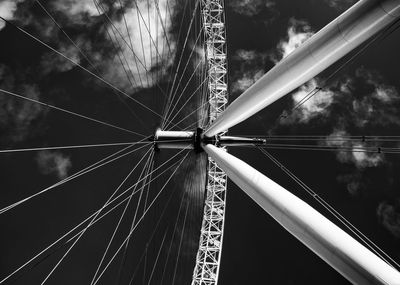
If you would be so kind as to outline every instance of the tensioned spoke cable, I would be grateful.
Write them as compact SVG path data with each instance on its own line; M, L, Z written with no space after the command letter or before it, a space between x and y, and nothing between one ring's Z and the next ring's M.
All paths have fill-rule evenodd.
M196 13L197 9L199 5L199 0L197 0L196 3L195 8L192 14L192 15L185 38L183 46L181 52L177 67L175 72L173 81L169 94L168 99L172 93L172 92L174 89L177 76L179 71L183 56L189 37L191 29ZM166 113L164 113L163 116L164 118L166 115ZM169 101L167 101L167 107Z
M148 145L145 145L138 148L116 157L112 158L114 156L126 150L135 145L135 143L115 153L110 155L95 163L60 181L34 194L30 196L12 204L1 209L0 210L0 215L14 208L15 207L20 205L53 189L72 180L77 178L94 170L112 162L128 155ZM109 158L113 159L108 160Z
M13 276L41 255L73 232L85 223L89 221L99 210L98 210L68 232L52 244L50 245L32 258L13 272L2 280L1 279L0 284L7 280ZM137 185L142 181L148 177L144 177L133 185L120 194L112 200L111 200L107 206L113 203L126 194L130 190ZM125 198L111 209L109 210L95 221L93 224L100 220L108 214L130 198L130 196ZM179 160L168 167L156 176L146 183L147 185L168 171L173 167L179 163ZM168 160L155 170L150 173L150 175L159 169L178 155L183 151L181 151ZM66 244L74 240L84 230L82 230L76 234L64 243ZM138 193L137 191L130 195L134 195Z
M327 202L309 187L299 178L288 169L266 150L260 148L258 149L291 178L304 190L322 206L331 214L343 225L362 241L366 246L376 254L383 260L390 265L392 265L387 259L394 263L400 269L400 265L387 254L377 245L366 236L355 226L342 215Z
M62 146L42 147L34 148L30 148L12 149L0 150L0 153L12 153L21 152L38 151L51 150L72 149L90 148L103 147L124 146L135 144L149 144L149 142L124 142L120 143L112 143L96 144L80 145Z
M52 248L58 243L70 235L80 227L86 223L101 210L99 209L93 213L84 220L67 232L54 242L48 246L25 263L10 274L0 281L0 285L1 284L8 280L23 269L30 264L44 253L48 251ZM32 268L38 265L46 259L55 253L59 250L65 245L72 241L77 237L78 237L83 230L77 233L50 253L49 253L39 261L32 265ZM112 212L130 198L129 196L119 202L111 208L104 213L93 222L92 226ZM119 196L110 201L109 205L116 201L120 196ZM17 280L19 277L14 278Z
M279 144L269 144L260 147L267 149L279 149L302 150L309 150L332 151L354 152L377 153L381 153L396 154L400 153L400 148L371 147L343 146L329 146L307 145L299 145Z
M96 278L98 273L102 265L110 247L118 230L127 210L129 206L134 192L135 194L136 187L132 188L132 194L131 194L119 219L111 237L108 243L100 261L98 265L94 275L92 279L92 283ZM153 155L153 151L148 158L139 176L139 180L140 179L145 171L149 162L151 161ZM134 168L130 174L136 169L136 167ZM140 196L143 195L141 191Z
M0 88L0 92L25 100L53 109L78 117L103 125L126 132L134 134L143 137L147 137L144 135L131 130L127 129L108 123L83 115L75 112L71 111L52 105L30 98L5 90Z
M35 0L53 22L74 46L90 65L97 73L98 74L100 74L99 70L89 58L83 51L75 42L65 31L61 26L50 13L42 4L39 0ZM125 106L134 117L140 121L140 119L128 104L121 98L119 94L115 92L116 91L112 89L112 90L118 98L121 103L125 105Z
M180 252L181 254L181 249L183 238L185 232L185 228L190 202L188 198L187 202L184 219L183 222L181 235L180 239L179 244L176 261L175 264L173 277L172 282L172 284L176 284L175 283L176 274L179 262ZM189 198L189 194L187 197Z
M167 106L165 114L165 120L163 120L163 124L164 124L166 119L167 121L169 117L172 113L175 108L176 104L172 110L169 109L172 107L175 97L178 92L178 90L184 76L188 66L191 61L191 59L197 46L197 43L201 35L201 29L194 44L193 45L191 52L189 56L182 72L179 80L176 86L175 91L171 90L171 94L173 91L173 95L171 97L169 106ZM177 104L186 89L192 78L196 73L199 66L204 62L200 59L194 70L187 81L186 85L180 94L177 100L176 101Z
M174 94L170 102L171 102L169 109L168 111L167 109L167 115L165 119L167 122L169 119L169 118L173 113L183 95L184 95L187 88L195 75L196 75L197 71L197 69L204 63L201 61L199 61L194 70L191 74L176 101L174 105L173 102L179 86L179 84L178 84ZM201 87L201 83L196 89L197 90ZM168 113L169 111L169 115Z
M177 217L175 221L174 228L172 234L171 239L168 250L166 260L164 266L160 284L163 284L164 276L167 268L169 257L171 253L173 242L177 228L180 215L181 211L185 196L187 196L187 194L185 191L182 195L179 208L178 211Z
M123 13L123 17L124 23L128 36L129 42L131 46L131 50L133 53L134 61L135 61L135 65L137 70L140 83L142 87L144 86L142 80L140 73L139 66L138 68L138 63L136 58L136 54L132 51L134 50L133 45L133 44L129 28L126 20L125 13ZM118 0L119 4L120 4L120 8L123 9L123 5L121 1L122 0Z
M125 245L125 247L123 251L121 260L116 279L116 284L120 284L120 279L122 274L123 268L125 264L130 240L130 238L129 238ZM153 151L152 155L149 160L146 164L148 169L144 168L141 175L145 172L145 176L150 180L151 180L151 175L149 175L150 172L153 173L154 159L153 161L154 156L154 152ZM140 194L136 205L135 214L138 212L140 205L142 195L145 190L146 184L148 184L148 187L146 191L147 193L151 190L149 189L151 182L147 183L146 179L144 179L140 190ZM131 224L131 230L134 225L134 221L136 221L136 217L134 217L133 221ZM94 279L96 277L97 273L97 271L95 275ZM135 192L136 188L132 190ZM101 267L98 267L98 271L99 269Z
M168 99L170 98L173 90L174 90L175 86L176 79L178 75L179 71L182 61L183 55L185 52L186 47L189 37L192 25L193 25L193 21L195 17L198 5L199 7L199 0L197 0L196 3L196 5L194 9L192 14L192 18L190 19L190 23L186 34L185 39L181 52L179 59L178 64L176 68L174 76L174 80L172 81L172 85L170 91L169 89L169 94ZM166 104L167 108L166 107L164 114L164 118L167 114L167 110L170 100L168 100Z
M202 108L207 104L208 104L208 100L207 102L205 102L186 116L176 123L175 123L168 129L171 129L178 125L187 119L196 112L200 110Z
M171 194L166 203L163 209L151 235L148 241L149 245L151 243L159 226L160 225L166 211L171 201L173 196L177 191L178 188L176 186L175 189ZM129 285L130 284L133 282L133 281L138 268L145 254L145 250L143 250L141 257L132 274ZM182 204L184 194L182 196L180 204ZM161 285L162 283L162 279L160 283Z
M13 276L24 268L29 264L58 243L67 237L77 229L87 222L101 210L97 210L97 211L93 213L83 221L77 225L58 239L36 255L28 261L6 277L0 281L0 284L7 280ZM127 196L123 200L119 202L109 210L98 218L93 222L92 226L111 212L128 200L132 196ZM131 189L140 183L144 179L142 179L128 189L123 192L109 202L107 206L111 205L113 203L123 196ZM162 175L180 162L178 161L168 167L163 171L155 177L145 184L148 184ZM66 241L63 245L65 245L72 241L81 234L82 230L77 233ZM130 194L135 196L139 191ZM50 255L54 253L54 252L46 256L46 259ZM55 251L60 250L60 246L57 250Z
M181 18L178 35L176 41L179 42L182 30L183 24L185 17L185 12L187 8L189 1L185 1L185 4L183 10L183 14ZM164 103L164 108L162 114L165 115L166 108L169 101L168 102L169 98L170 97L166 97ZM171 74L169 74L169 77L167 91L169 92L171 85ZM169 10L171 22L172 20L173 22L172 15ZM167 2L168 4L168 1ZM169 6L168 7L169 9Z
M150 276L147 284L150 285L151 283L152 278L157 265L160 254L163 248L164 242L168 231L168 227L165 232L161 243L158 250L157 254L156 259L152 268Z
M165 37L169 52L169 56L170 55L172 54L171 47L167 34L165 26L162 20L162 18L159 7L158 2L158 0L154 0L156 8L158 14L164 35L164 37ZM166 19L165 20L166 22Z
M93 76L121 94L138 104L155 115L161 118L163 117L155 111L139 101L132 97L128 95L128 94L98 75L97 75L83 66L54 48L44 42L30 33L0 16L0 20L1 19L8 24L12 25L14 27L23 33L36 41L64 58L75 65Z
M147 213L152 207L167 185L181 165L186 158L188 154L189 153L187 153L178 165L173 172L154 199L152 201L144 213L139 219L133 229L131 229L128 235L107 264L103 270L93 284L94 285L96 285L99 280L120 251L124 245L133 233L144 218Z
M116 28L113 24L111 27L111 31L114 35L115 43L110 33L108 28L105 29L108 36L111 42L118 57L122 67L133 90L135 89L135 85L137 85L137 83L135 79L133 73L125 55L120 45L115 32L114 27L116 30ZM100 3L95 0L93 0L93 2L98 12L99 16L104 15L107 19L110 23L111 21L105 11L105 10ZM134 85L129 74L122 60L121 56L121 54L124 59L125 63L129 70L133 80L135 81ZM106 20L103 20L104 24L106 24ZM116 31L119 32L119 30Z
M83 230L68 249L51 270L47 276L44 279L41 284L42 285L46 282L70 252L81 238L90 226L91 226L98 216L104 209L120 189L133 172L139 165L152 149L150 148L142 157L139 161L124 179L115 190L105 203L100 210L92 219L89 223Z
M165 125L164 129L167 129L169 125L178 115L182 110L190 101L197 93L201 87L202 86L207 82L208 78L205 78L201 83L192 93L180 108L176 111L174 116L170 119L170 122ZM207 103L205 102L201 104L203 106Z

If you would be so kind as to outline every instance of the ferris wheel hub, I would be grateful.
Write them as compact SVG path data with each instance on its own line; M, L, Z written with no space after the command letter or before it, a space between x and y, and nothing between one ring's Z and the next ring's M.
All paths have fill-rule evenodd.
M207 137L203 135L203 129L199 128L193 131L166 131L159 129L157 129L154 136L149 139L154 143L154 147L159 150L162 149L190 149L194 150L198 152L203 152L202 144L210 144L218 146L253 146L266 145L266 139L231 136L219 135L212 137Z

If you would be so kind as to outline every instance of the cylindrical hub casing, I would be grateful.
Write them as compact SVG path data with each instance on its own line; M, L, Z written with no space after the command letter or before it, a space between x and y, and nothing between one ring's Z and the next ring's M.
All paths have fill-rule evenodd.
M158 129L155 134L154 141L157 148L162 149L194 149L195 132L191 131L165 131Z

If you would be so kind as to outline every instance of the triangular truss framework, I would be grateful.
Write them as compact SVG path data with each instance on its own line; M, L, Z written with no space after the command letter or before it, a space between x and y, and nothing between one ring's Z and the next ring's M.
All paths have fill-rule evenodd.
M217 283L219 272L219 268L221 257L225 211L225 202L227 182L227 177L224 171L217 165L213 159L209 157L207 178L206 195L203 218L200 236L199 247L196 258L196 264L194 270L192 282L193 285L202 284L212 285ZM209 123L211 123L224 111L228 102L227 78L226 43L224 5L223 0L201 0L201 6L202 20L205 33L205 52L207 60L209 103Z

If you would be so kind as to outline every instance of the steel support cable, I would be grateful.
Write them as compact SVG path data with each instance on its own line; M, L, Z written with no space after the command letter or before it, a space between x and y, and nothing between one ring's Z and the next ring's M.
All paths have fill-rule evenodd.
M188 198L186 208L183 222L181 235L178 248L177 256L174 268L174 272L172 282L172 284L175 284L175 281L177 269L178 266L181 249L183 238L185 232L185 228L187 217L190 202ZM188 195L187 197L189 197Z
M114 157L118 154L130 148L136 144L133 144L117 152L112 154L93 164L54 184L32 195L10 205L0 209L0 215L24 203L53 189L66 183L92 171L119 159L137 151L147 146L148 144L140 147L118 156Z
M165 124L166 125L162 128L165 129L169 126L168 125L173 121L168 118L172 115L174 110L178 104L179 101L183 95L185 91L192 79L194 75L195 75L198 68L201 64L201 62L199 62L196 66L195 70L193 72L190 76L188 80L180 94L176 102L166 119L166 121L170 120L169 121L169 123ZM189 97L190 98L192 98L197 92L201 87L201 85L199 85L195 90ZM177 111L174 117L175 118L178 113ZM172 104L171 102L171 106L172 108ZM180 109L181 110L183 107L180 108Z
M158 2L158 0L154 0L158 16L159 17L162 28L164 35L164 36L166 40L169 52L169 55L173 54L172 53L171 47L167 34L166 29L162 20L162 18L159 7Z
M163 58L162 57L159 52L158 47L157 47L155 42L151 34L151 30L150 29L147 25L144 19L139 7L137 3L137 0L134 0L137 11L139 14L146 29L148 33L149 36L150 46L151 49L151 43L152 43L154 47L158 57L161 58ZM128 46L129 48L129 45L123 38L121 34L121 36L122 38ZM163 95L166 96L165 92L161 89ZM148 14L149 16L149 13Z
M138 85L132 71L130 66L117 38L114 28L119 32L119 30L113 25L112 24L111 29L111 30L114 36L115 44L112 37L108 29L107 28L105 29L108 36L111 42L118 57L129 82L133 89L134 91L136 85ZM98 12L99 16L104 15L107 19L110 23L111 21L108 16L105 12L105 9L96 0L92 0ZM132 77L135 82L135 84L133 84L133 83L124 64L122 60L121 55L123 57ZM103 21L104 25L106 25L106 21L103 16Z
M173 121L178 115L182 110L190 101L197 93L201 87L202 86L204 86L204 82L205 84L208 80L208 78L205 78L201 83L192 93L180 108L176 111L174 116L170 119L170 122L174 122ZM168 123L165 127L164 129L166 129L169 125L171 123ZM208 102L203 102L205 103L201 103L202 107L203 106Z
M179 87L181 83L186 71L194 52L201 34L201 30L198 36L193 46L186 63L180 77L176 86L175 90L174 92L171 88L171 95L173 91L173 94L169 102L170 102L169 106L167 106L165 115L165 119L162 123L164 124L172 113L175 108L176 104L172 110L169 109L171 108ZM193 76L195 75L198 68L201 64L202 62L200 59L199 62L196 66L190 77L187 81L185 88L181 91L176 103L178 103L180 99L187 87Z
M318 138L314 137L316 138L309 137L311 138L302 137L304 138L298 137L300 138L271 137L255 136L253 137L260 138L266 138L268 142L269 141L282 141L301 142L305 141L326 142L360 142L364 143L369 142L400 142L400 138L394 139L387 138L373 137L369 138L363 137L352 137L354 138L348 137L349 138L343 137L333 137L329 136ZM243 137L251 137L249 136L240 136Z
M178 188L176 186L173 192L172 192L165 205L156 224L152 233L148 241L148 243L151 243L158 228L164 216L165 212L168 207L173 196L177 191ZM145 251L143 251L141 257L132 274L132 276L130 280L130 285L133 281L134 277L141 262L145 254ZM180 205L182 205L182 203L184 195L182 195ZM162 284L162 282L159 283Z
M124 179L114 191L110 197L107 200L100 210L92 219L75 240L59 260L53 267L46 277L44 279L41 284L42 285L46 283L46 282L70 252L81 238L87 230L93 223L100 213L106 208L108 204L116 194L121 188L129 177L130 177L133 172L139 165L152 149L150 148L142 157L139 161Z
M169 129L171 129L175 127L179 127L180 122L181 123L187 119L196 112L198 111L202 108L208 104L210 103L207 101L202 104L197 108L191 112L179 121L178 122L173 124Z
M326 87L327 83L339 72L345 67L351 63L361 54L373 44L379 40L383 40L399 28L400 25L396 26L400 21L400 19L398 19L382 31L375 36L369 41L359 50L330 74L327 78L323 80L323 82L320 87L317 87L312 90L306 95L290 110L290 114L288 114L285 111L284 114L280 115L275 125L278 124L281 119L285 119L291 116L295 110L296 110L317 94Z
M191 206L194 199L190 197L194 197L194 190L193 185L191 182L189 186L188 188L190 189L188 192L187 198L187 202L184 219L182 227L182 231L179 243L178 251L174 269L174 273L173 277L172 284L175 284L175 280L178 266L179 264L179 260L181 256L182 245L184 234L185 236L186 223L187 217L193 217L194 215L193 216L194 207ZM190 224L189 224L186 232L190 232ZM190 180L190 182L194 181ZM187 214L190 213L189 215Z
M400 265L387 254L377 245L366 236L355 226L342 215L320 196L309 187L299 178L288 169L266 150L259 148L260 151L266 156L276 165L291 178L307 193L314 199L326 210L332 215L344 226L351 232L360 240L372 251L377 255L383 260L394 268L393 264L397 265L397 269L399 269ZM392 264L388 261L389 260L394 263Z
M184 51L186 48L192 25L194 20L198 5L200 1L201 0L196 0L196 3L195 8L192 14L192 15L185 38L183 46L181 51L180 56L176 70L175 70L173 82L170 91L169 89L169 94L168 98L170 98L171 95L173 90L174 90L176 79L181 65L184 52ZM167 100L166 105L167 107L169 104L169 100ZM164 117L168 114L164 113L163 116Z
M144 280L145 282L146 273L145 275L146 269L147 259L147 255L149 243L147 241L145 249L145 264L143 278L143 283L145 283ZM147 205L148 199L148 195L150 191L149 187L146 192L146 195L144 203L143 213L145 212ZM130 238L129 237L125 245L125 251L127 251L130 240ZM132 221L131 230L135 224L136 218L137 217L134 217ZM135 216L138 214L137 213L137 212L135 212ZM137 210L139 209L138 207ZM143 190L142 191L143 193Z
M130 47L128 42L124 39L123 35L120 32L115 26L114 24L108 16L104 11L104 14L108 20L111 25L117 32L123 41L130 50L134 53L134 50ZM152 43L155 45L154 41L151 35L151 32L147 26L139 8L137 4L137 1L135 0L135 4L137 8L137 11L141 17L142 21L146 28ZM162 95L165 97L167 96L163 89L161 88L157 82L155 82L155 84L159 90L160 90ZM147 69L146 65L143 65L143 64L137 56L136 57L137 59L144 69L145 69L146 73L150 73L151 72ZM140 28L141 42L142 46L142 50L144 58L145 59L143 40L141 29ZM157 54L161 59L161 55L160 55L157 47L155 47ZM164 119L162 118L164 117L157 113L156 114L159 118ZM156 112L151 109L153 113ZM139 29L140 27L140 21L139 23ZM151 42L150 44L150 49L151 47ZM134 100L138 102L140 101ZM134 98L129 97L132 99ZM97 0L92 0L95 1Z
M260 147L268 149L280 149L303 150L311 150L334 151L353 152L376 153L382 153L393 154L400 153L400 148L395 148L373 147L353 147L331 146L326 146L300 145L278 144L269 144Z
M148 31L149 37L149 47L151 56L150 57L150 65L153 66L153 53L151 44L153 40L153 43L154 47L156 47L156 52L160 57L158 50L158 49L156 46L156 44L152 38L151 34L151 30L150 13L150 7L149 0L147 0L147 18L148 28L144 20L143 22L145 26ZM152 80L154 80L154 75L152 72L151 77L152 75ZM137 4L137 0L135 0L136 2ZM156 57L157 59L157 54Z
M165 232L161 243L158 250L157 254L156 259L152 268L148 283L146 284L150 285L151 283L152 278L156 268L161 251L162 251L165 240L168 231L168 227Z
M4 279L0 280L0 284L2 284L9 279L26 267L44 253L52 248L58 243L70 235L80 227L89 221L93 217L101 210L97 210L85 219L58 239L36 255L28 261L6 277ZM60 245L51 252L47 254L39 260L29 268L27 270L35 268L37 266L51 256L57 252L64 246L75 239L84 230L81 230L62 244ZM116 204L111 208L104 213L93 222L92 226L102 219L121 205L130 198L128 196ZM15 277L14 282L15 282L24 275L23 271L19 276ZM114 202L118 198L114 198L110 204Z
M43 147L31 148L10 149L6 149L0 150L0 153L15 153L22 152L37 151L52 150L73 149L89 148L102 147L124 146L135 144L149 144L149 142L123 142L119 143L112 143L94 144L80 145L60 146Z
M166 126L162 127L165 128L166 128L169 123L170 125L171 121L169 118L173 113L173 112L178 104L178 103L184 94L192 79L196 74L198 69L200 65L201 66L203 62L201 61L199 61L195 68L188 79L184 87L180 93L176 101L175 105L172 105L176 94L177 94L178 88L180 86L180 82L178 83L177 88L174 93L170 102L171 102L169 107L167 111L167 115L165 120L164 122L164 126L166 121L169 121ZM197 86L196 91L196 92L200 89L202 84L201 84ZM171 108L172 106L172 110ZM168 113L169 111L169 115Z
M94 64L83 51L72 39L65 31L61 26L50 13L42 4L39 0L35 0L49 17L53 22L67 38L75 47L79 52L98 74L100 74L99 70L97 68ZM112 90L118 98L135 118L140 120L140 119L132 109L120 96L113 88Z
M132 188L132 192L125 206L114 230L108 243L100 261L95 272L94 276L93 276L91 284L96 277L102 265L116 234L124 217L127 210L129 206L134 193L137 187L133 187L135 188ZM141 178L146 169L149 162L152 158L153 154L153 151L149 156L139 176L139 180ZM127 177L128 178L133 172L136 168L136 165L132 170ZM149 150L143 157L140 161L141 162L144 157L149 153L151 149L149 149ZM142 195L141 191L140 196ZM125 179L124 182L126 181Z
M75 65L88 73L105 84L118 92L133 101L160 118L162 118L162 116L144 104L128 95L128 94L112 84L104 79L98 75L97 75L72 59L68 57L62 53L44 42L30 33L9 21L4 18L0 16L0 19L14 27L23 33L49 49Z
M13 96L17 98L29 101L49 108L66 113L71 115L91 121L103 125L126 132L134 134L143 137L148 137L144 135L134 131L117 126L109 123L92 118L75 112L52 105L45 103L41 101L23 96L16 93L5 90L0 88L0 92L1 92L5 94Z
M121 33L116 27L109 17L107 13L103 9L103 13L107 19L110 24L111 24L113 32L115 28L115 30L126 45L132 52L137 61L141 64L144 69L145 69L146 73L149 73L149 70L147 69L146 62L143 64L140 59L136 56L136 54L133 49L125 39L123 35ZM163 90L157 84L158 88L163 92ZM141 40L143 44L143 40L141 38ZM95 1L97 0L92 0ZM116 37L115 33L114 34ZM144 48L143 51L144 53Z
M183 203L185 199L185 195L187 198L187 194L185 191L182 195L178 211L177 217L175 221L174 228L172 232L171 240L169 246L166 259L163 270L162 277L160 283L161 285L163 282L165 273L167 268L168 262L171 252L174 239L176 230L177 230L177 227L179 220L180 215L182 208Z
M129 238L125 245L122 256L116 279L117 281L114 283L119 284L120 284L120 280L122 273L123 268L126 262L126 258L130 240L130 238ZM141 187L140 193L136 207L135 211L135 215L139 208L142 195L145 190L146 184L147 184L147 188L146 193L147 195L150 190L150 183L146 183L146 180L144 180ZM151 157L150 162L146 171L145 174L146 177L150 177L147 179L151 180L151 175L149 175L149 173L153 173L154 165L154 152L153 152ZM131 230L134 225L134 221L132 224L131 222ZM136 219L137 218L132 219L135 221Z
M19 271L28 264L35 259L45 251L49 248L49 247L43 251L33 258L27 262L22 266L11 274L1 281L0 280L0 284L4 281L6 280ZM135 184L116 197L111 201L110 200L110 204L112 203L121 197L133 187L138 184L143 180L140 180ZM177 161L159 174L150 181L147 183L151 183L151 182L159 177L170 169L174 166L180 162L178 161ZM80 226L84 223L88 221L95 213L92 215L83 222L76 227L67 234L65 235L50 246L51 247L62 239L71 232ZM75 235L71 238L64 244L66 244L70 242L76 238L82 231L81 231ZM123 201L118 203L118 207L121 204L129 198L129 196L123 199ZM102 215L99 219L94 222L96 222L104 217L106 215ZM134 192L133 195L134 195L138 192ZM112 209L115 209L117 206L116 206ZM171 160L170 158L168 161Z
M126 19L125 14L126 13L123 13L123 17L124 23L128 36L129 42L131 46L131 51L133 51L133 44L131 36ZM135 62L135 65L137 70L140 83L143 89L144 86L141 77L135 53L133 53L133 57ZM122 0L118 0L119 4L120 4L120 8L123 9L123 5L121 1Z
M170 176L167 181L160 190L158 194L156 196L152 201L149 206L141 217L140 217L135 226L129 233L128 235L107 264L103 270L93 284L96 285L99 280L120 251L128 239L136 229L141 222L144 218L147 213L152 207L165 188L166 186L179 168L180 166L186 158L188 154L189 153L187 153L178 165ZM185 150L184 148L182 151Z
M185 12L189 1L185 1L185 4L183 10L183 15L182 15L179 27L178 35L177 40L178 44L179 42L182 30L184 20L185 16ZM169 101L168 102L169 98L167 95L167 98L165 98L163 111L162 114L165 115L166 108ZM169 93L171 85L171 74L170 74L168 82L167 91ZM172 22L172 16L170 12L170 17Z
M52 248L58 243L67 237L76 230L87 222L101 210L97 210L84 220L47 247L17 269L2 280L0 281L0 285L6 281L28 265L29 264L36 259L45 252ZM92 226L126 201L131 197L129 196L124 198L104 214L95 220ZM53 254L57 251L63 246L69 243L79 236L83 229L77 233L61 245L54 251L37 263L40 263L46 258ZM123 196L134 186L139 184L143 180L140 180L135 184L131 187L123 192L109 202L108 206L115 202ZM162 175L180 162L178 161L168 167L163 171L146 184L148 184ZM134 192L131 196L136 194L139 192Z

